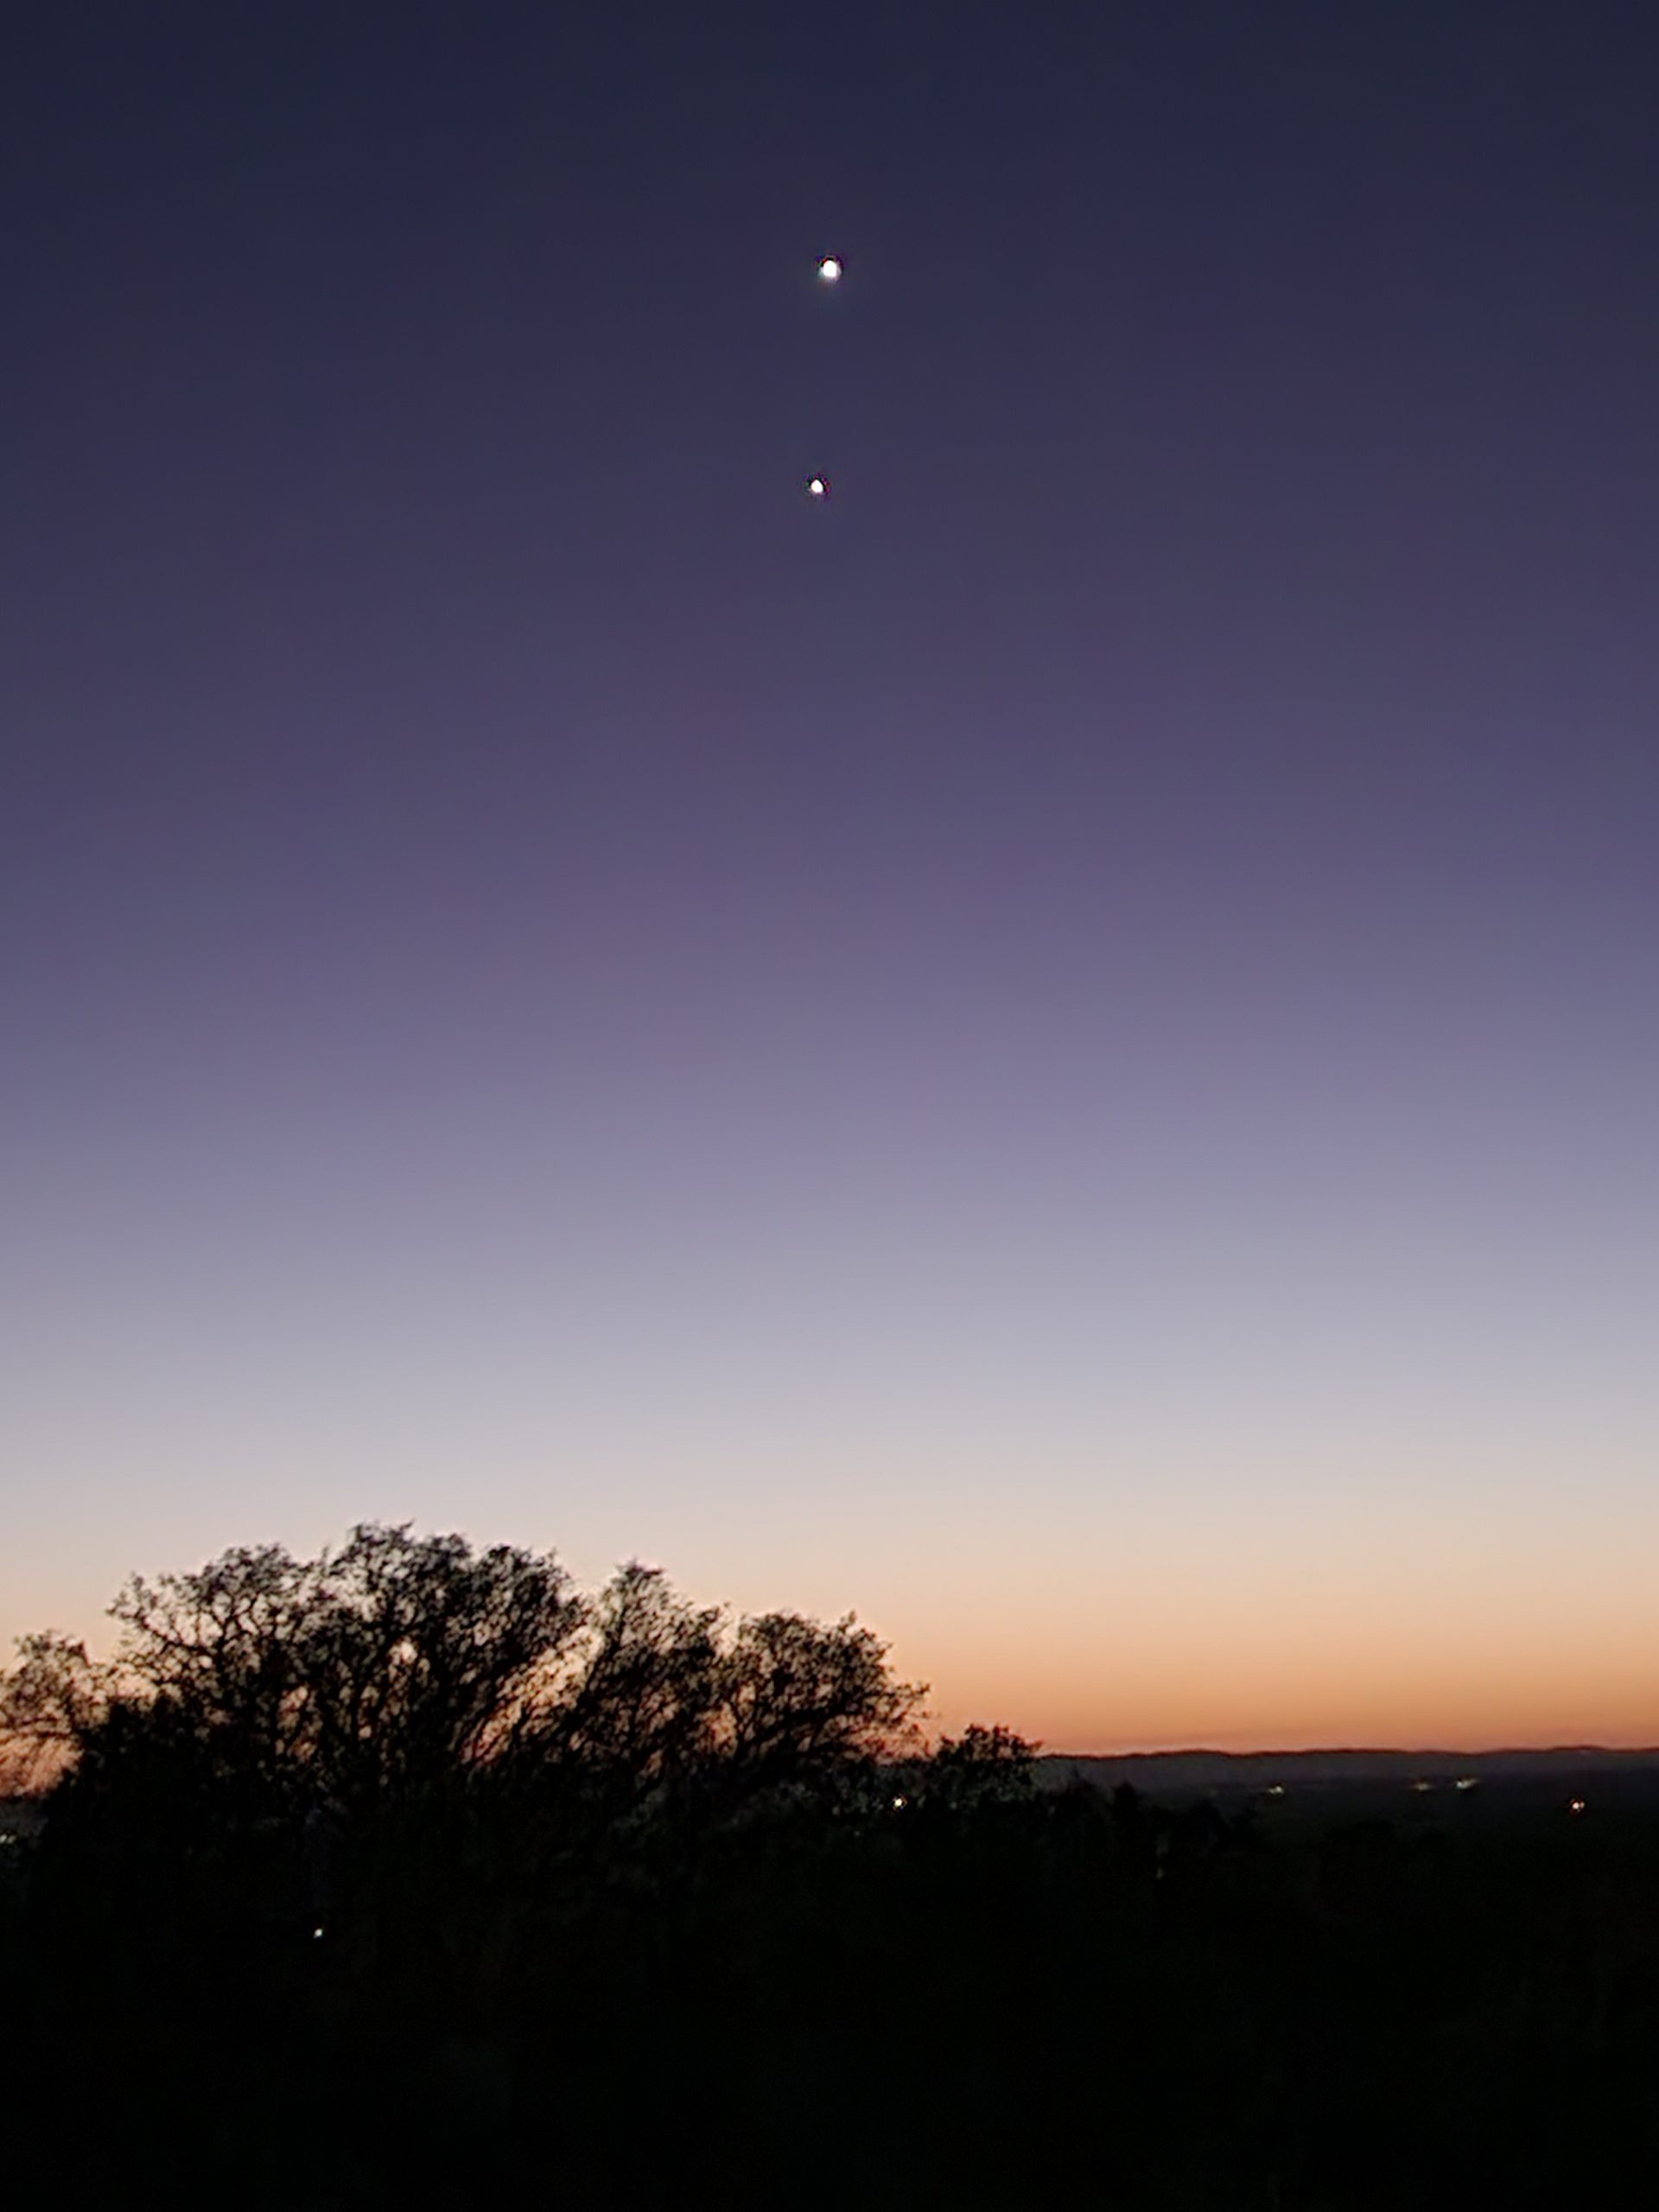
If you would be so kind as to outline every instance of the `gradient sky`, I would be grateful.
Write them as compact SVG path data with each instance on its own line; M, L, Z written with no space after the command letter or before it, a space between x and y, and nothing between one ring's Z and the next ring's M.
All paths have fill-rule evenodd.
M947 1724L1000 1718L1058 1746L1659 1739L1659 35L1647 4L1525 3L720 6L57 1L15 12L0 67L0 1629L92 1631L121 1579L267 1538L309 1550L371 1516L556 1548L587 1579L638 1553L701 1598L868 1618Z

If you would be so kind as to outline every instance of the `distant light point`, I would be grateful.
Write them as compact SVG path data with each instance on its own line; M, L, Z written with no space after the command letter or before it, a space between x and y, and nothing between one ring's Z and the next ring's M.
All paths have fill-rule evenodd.
M833 284L840 281L842 272L842 264L840 259L832 256L822 257L817 266L817 272L820 281L827 284Z
M1581 1798L1574 1798L1569 1802L1568 1811L1573 1815L1581 1815L1586 1809L1586 1801Z
M827 496L829 487L826 480L820 477L815 476L809 480L807 490L810 496L815 499L822 499Z

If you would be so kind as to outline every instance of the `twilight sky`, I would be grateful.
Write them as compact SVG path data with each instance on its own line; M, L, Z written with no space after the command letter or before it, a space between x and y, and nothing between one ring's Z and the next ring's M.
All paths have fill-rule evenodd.
M587 1579L638 1553L701 1598L868 1618L946 1723L1001 1718L1055 1745L1659 1739L1659 29L1640 0L837 5L45 0L10 23L0 62L0 1637L48 1624L90 1634L122 1578L270 1538L308 1550L374 1516L556 1548Z

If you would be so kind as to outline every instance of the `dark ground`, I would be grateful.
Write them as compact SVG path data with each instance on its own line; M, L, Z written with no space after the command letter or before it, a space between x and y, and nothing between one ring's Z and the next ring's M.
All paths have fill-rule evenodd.
M2 1850L12 2167L60 2202L103 2202L142 2178L175 2203L309 2208L552 2202L601 2190L608 2202L962 2203L1262 2209L1640 2203L1659 2194L1659 1826L1650 1770L1584 1773L1572 1812L1554 1772L1417 1791L1386 1776L1169 1804L1056 1779L1046 1788L1008 1802L779 1806L732 1831L683 1820L594 1844L544 1825L534 1836L494 1825L487 1815L360 1844L318 1938L294 1839L115 1834L86 1814Z

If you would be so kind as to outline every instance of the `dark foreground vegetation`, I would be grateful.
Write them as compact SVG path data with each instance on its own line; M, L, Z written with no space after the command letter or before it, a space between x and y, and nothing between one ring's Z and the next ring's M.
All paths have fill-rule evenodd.
M914 1688L896 1683L868 1630L779 1616L731 1624L636 1567L584 1600L550 1559L370 1527L320 1561L251 1551L122 1596L123 1657L105 1669L56 1638L28 1643L5 1688L11 1755L60 1777L0 1851L10 2201L282 2207L817 2203L1217 2208L1628 2205L1659 2197L1659 1826L1638 1811L1605 1818L1539 1806L1510 1821L1275 1825L1248 1806L1164 1808L1125 1789L1035 1788L1029 1748L998 1729L921 1749Z

